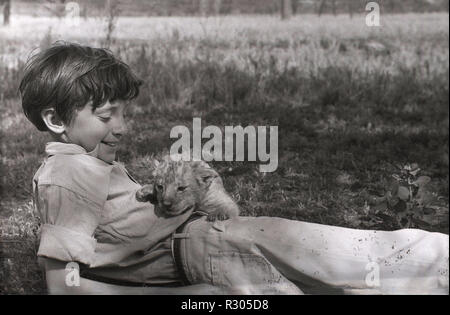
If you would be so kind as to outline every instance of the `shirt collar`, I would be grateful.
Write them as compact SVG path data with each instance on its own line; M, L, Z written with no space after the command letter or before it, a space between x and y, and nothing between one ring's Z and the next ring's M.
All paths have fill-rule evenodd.
M50 142L46 144L45 151L48 157L59 154L65 155L86 154L95 157L97 157L98 150L98 146L95 147L91 152L87 152L84 148L78 145L74 144L65 143L59 142Z

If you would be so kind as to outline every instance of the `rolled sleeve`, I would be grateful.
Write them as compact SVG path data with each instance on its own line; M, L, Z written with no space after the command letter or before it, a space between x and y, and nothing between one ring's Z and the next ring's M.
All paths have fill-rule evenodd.
M41 240L37 256L52 258L62 261L76 261L87 265L91 265L94 259L95 248L97 242L95 238L88 236L84 234L72 231L69 229L56 225L44 224L41 229Z
M40 185L36 197L36 204L42 220L40 244L37 256L51 258L63 261L76 261L87 265L91 265L94 258L97 241L93 236L98 225L101 213L101 209L97 204L69 189L55 185Z

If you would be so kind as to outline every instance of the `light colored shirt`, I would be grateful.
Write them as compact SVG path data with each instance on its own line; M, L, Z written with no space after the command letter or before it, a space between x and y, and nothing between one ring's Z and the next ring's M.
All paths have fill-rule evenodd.
M41 218L42 225L38 256L70 262L75 261L88 267L88 273L115 280L162 285L176 282L179 278L171 253L170 242L170 235L190 216L191 212L172 218L157 218L152 204L137 202L135 194L141 187L129 174L122 164L115 162L108 164L97 158L95 151L87 153L80 145L51 142L46 145L47 157L33 178L33 187L35 206Z

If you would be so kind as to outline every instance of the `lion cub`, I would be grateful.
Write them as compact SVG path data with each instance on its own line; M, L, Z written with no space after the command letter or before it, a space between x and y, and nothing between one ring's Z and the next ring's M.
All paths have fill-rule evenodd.
M174 161L171 156L166 156L161 163L157 164L156 168L153 172L153 184L143 186L136 194L136 199L142 202L149 201L155 205L155 213L160 216L169 217L179 215L193 209L194 212L204 212L208 221L225 220L239 215L239 208L229 195L224 189L222 180L217 172L206 163L202 161Z

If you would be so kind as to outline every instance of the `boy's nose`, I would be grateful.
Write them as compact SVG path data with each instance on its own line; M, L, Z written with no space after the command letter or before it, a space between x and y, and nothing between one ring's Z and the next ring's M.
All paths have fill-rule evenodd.
M124 120L122 119L113 129L112 131L113 135L119 138L123 135L127 133L128 129L126 124Z

